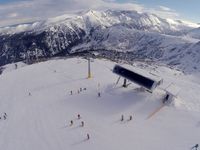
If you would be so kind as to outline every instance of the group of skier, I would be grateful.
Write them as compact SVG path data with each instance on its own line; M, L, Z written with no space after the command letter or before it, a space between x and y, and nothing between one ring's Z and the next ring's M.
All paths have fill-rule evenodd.
M124 116L125 115L121 115L121 119L120 120L121 122L125 121ZM134 118L132 117L134 116L130 115L128 120L126 121L130 121Z
M83 91L86 91L88 89L86 88L79 88L77 91L78 95L79 94ZM100 90L97 94L98 97L101 97L101 93ZM73 91L71 89L70 94L71 95L73 95Z
M80 122L80 127L84 127L85 123L83 120ZM73 126L74 122L73 120L70 120L70 125L68 126ZM78 114L77 117L78 121L79 120L82 118L80 114ZM90 136L87 132L86 139L89 140L90 138Z
M88 89L86 88L79 88L77 91L78 94L82 92L82 91L86 91ZM71 89L70 94L71 95L73 95L73 91Z

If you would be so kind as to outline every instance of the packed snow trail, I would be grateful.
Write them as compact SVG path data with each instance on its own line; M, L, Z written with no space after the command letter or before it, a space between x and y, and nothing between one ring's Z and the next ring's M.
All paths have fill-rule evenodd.
M171 106L167 106L158 113L152 118L147 121L146 117L162 104L161 99L165 92L158 88L153 94L146 92L138 91L139 86L132 84L126 89L121 87L121 80L117 86L113 87L118 77L107 68L112 68L115 64L112 62L104 60L94 60L91 65L93 78L87 80L87 59L73 59L67 59L53 60L22 67L15 70L7 69L0 77L0 113L1 117L6 111L7 115L7 120L0 120L0 149L5 150L64 150L68 149L73 150L86 150L90 149L97 150L120 150L124 149L129 150L135 149L144 150L150 149L157 150L187 150L200 141L200 123L199 113L200 109L199 92L198 76L187 76L169 68L157 66L157 74L164 78L164 87L170 83L173 82L182 88L177 100ZM148 67L145 68L135 63L135 68L149 71ZM101 97L98 97L98 82L100 86ZM125 121L121 122L120 118L123 113ZM77 114L81 114L81 120L77 119ZM78 93L79 88L87 89ZM130 115L134 116L132 120L128 121ZM84 127L81 127L81 121L84 121ZM192 95L192 99L188 100L189 95ZM91 136L87 141L87 134ZM73 125L69 126L72 119ZM73 91L72 96L69 91Z

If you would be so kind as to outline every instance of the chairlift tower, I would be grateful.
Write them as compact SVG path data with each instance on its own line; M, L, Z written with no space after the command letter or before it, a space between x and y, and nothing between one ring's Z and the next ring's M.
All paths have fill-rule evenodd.
M123 87L126 88L128 87L127 83L127 79L125 77L124 80Z
M88 58L88 78L89 80L92 76L91 75L91 67L90 63L90 61L91 63L90 58Z

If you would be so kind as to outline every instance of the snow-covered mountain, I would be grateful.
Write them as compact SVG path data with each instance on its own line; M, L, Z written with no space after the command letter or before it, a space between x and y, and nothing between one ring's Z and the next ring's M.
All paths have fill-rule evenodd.
M104 11L98 11L90 10L88 11L84 11L74 14L68 14L49 19L45 21L23 24L15 25L8 27L3 27L0 29L0 33L8 34L12 34L21 32L26 31L35 31L42 30L42 31L46 28L51 27L54 25L63 25L74 28L74 24L75 24L81 28L90 31L91 29L99 26L104 27L109 27L118 24L124 24L129 25L130 29L131 28L148 31L154 31L162 33L174 34L176 32L183 32L183 30L187 30L199 27L199 25L198 24L186 22L178 20L167 19L163 19L154 14L143 13L139 13L135 11L114 11L110 10Z
M188 36L198 39L200 39L200 28L197 28L193 29L189 32L187 34Z
M161 18L153 14L143 13L139 13L135 11L114 11L110 10L104 11L95 11L91 10L89 11L81 12L74 14L68 14L42 21L26 24L0 28L0 65L3 65L12 62L23 60L33 60L37 58L43 58L61 55L61 56L82 51L88 51L93 50L97 51L102 50L109 52L112 51L125 53L129 52L129 57L140 58L148 58L166 63L172 65L178 65L182 68L186 68L184 65L180 65L187 57L191 57L192 64L191 68L198 68L197 62L200 58L199 55L194 55L198 46L199 39L189 34L192 31L199 27L197 24ZM117 58L121 56L116 54ZM126 59L122 57L121 59Z

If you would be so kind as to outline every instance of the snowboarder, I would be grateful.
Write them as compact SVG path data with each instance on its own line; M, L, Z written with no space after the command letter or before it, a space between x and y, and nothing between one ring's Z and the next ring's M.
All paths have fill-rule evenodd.
M77 115L78 119L82 119L81 118L80 114Z
M121 118L121 121L124 121L124 116L122 114Z
M88 133L87 135L87 140L91 139L90 138L90 135Z
M198 150L199 145L197 144L190 149L193 149Z
M81 127L84 127L84 121L81 121Z
M70 121L70 126L74 125L73 124L73 120Z

